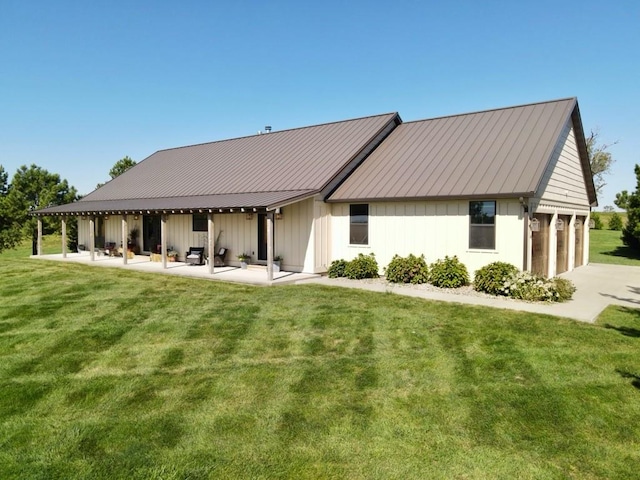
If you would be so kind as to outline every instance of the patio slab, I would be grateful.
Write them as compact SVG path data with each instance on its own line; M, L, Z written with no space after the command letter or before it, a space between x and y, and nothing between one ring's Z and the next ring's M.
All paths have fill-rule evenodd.
M31 256L31 258L56 261L80 263L98 267L119 268L146 272L206 279L256 285L280 285L287 284L321 277L319 275L281 271L275 272L273 281L268 281L266 270L258 269L248 269L244 270L238 267L229 266L223 267L214 267L214 273L210 275L208 265L188 265L183 262L167 262L167 269L162 268L162 262L151 262L149 256L137 255L132 259L128 259L126 266L121 257L111 257L103 255L95 255L95 260L91 261L90 255L86 253L68 253L65 259L62 254L53 254L38 256Z

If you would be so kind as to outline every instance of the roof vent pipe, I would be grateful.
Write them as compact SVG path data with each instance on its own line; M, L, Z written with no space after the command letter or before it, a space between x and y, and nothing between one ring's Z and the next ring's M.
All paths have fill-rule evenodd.
M264 129L266 133L270 133L272 129L273 128L269 125L268 125L264 127Z

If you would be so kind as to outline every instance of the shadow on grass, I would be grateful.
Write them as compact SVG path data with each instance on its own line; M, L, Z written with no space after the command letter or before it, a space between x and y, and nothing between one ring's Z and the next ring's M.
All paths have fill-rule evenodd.
M623 378L627 379L631 379L631 385L635 388L639 390L640 390L640 375L626 371L618 369L616 369L616 372Z
M640 330L635 328L620 326L616 326L609 324L605 324L604 327L608 329L613 329L628 337L640 338Z
M629 247L624 245L617 247L613 250L605 252L599 252L603 255L617 257L621 257L634 260L640 260L640 252L635 251Z

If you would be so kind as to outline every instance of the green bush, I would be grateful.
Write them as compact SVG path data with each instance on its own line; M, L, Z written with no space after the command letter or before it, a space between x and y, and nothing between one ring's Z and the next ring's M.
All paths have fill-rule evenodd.
M552 279L554 289L556 293L554 301L561 302L567 301L571 299L576 289L572 282L564 278L556 277Z
M598 212L592 212L591 214L591 218L594 222L594 229L598 230L602 230L603 229L603 225L602 221Z
M429 273L428 267L423 254L419 258L411 254L407 258L395 254L385 271L387 281L394 283L407 283L418 284L427 283L429 279L428 273Z
M504 284L503 290L504 294L517 299L532 301L562 302L570 299L575 291L575 288L571 281L561 278L548 279L534 275L529 272L518 272L507 279Z
M348 262L343 259L339 259L332 262L328 270L328 274L329 278L337 278L345 276L345 269L348 263Z
M437 287L446 288L458 288L469 284L469 276L466 266L455 256L451 258L445 255L445 258L434 262L430 267L430 273L429 275L430 283Z
M622 218L617 212L613 212L610 217L609 219L608 226L609 230L621 231L623 227L623 223Z
M378 270L379 271L378 264L373 253L366 255L360 253L357 257L347 263L344 272L344 276L350 279L379 278Z
M483 292L493 295L504 295L503 288L505 280L518 272L518 268L511 264L497 261L489 264L479 269L475 273L473 286L476 291Z

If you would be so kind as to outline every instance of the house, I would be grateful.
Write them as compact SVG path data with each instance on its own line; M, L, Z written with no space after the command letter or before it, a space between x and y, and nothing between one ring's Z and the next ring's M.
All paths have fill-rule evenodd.
M351 259L359 253L374 253L381 267L386 266L394 254L424 254L428 261L456 254L471 271L496 260L504 261L549 277L588 263L589 221L591 207L597 203L577 100L571 98L553 101L405 123L393 113L159 151L74 204L40 209L35 215L79 216L79 242L88 246L91 256L99 242L124 244L133 226L142 232L140 247L144 253L161 249L163 262L169 246L182 253L192 246L205 246L207 256L221 246L228 248L230 265L239 253L251 254L252 262L265 264L271 279L274 255L283 256L283 269L296 272L324 273L333 259Z

